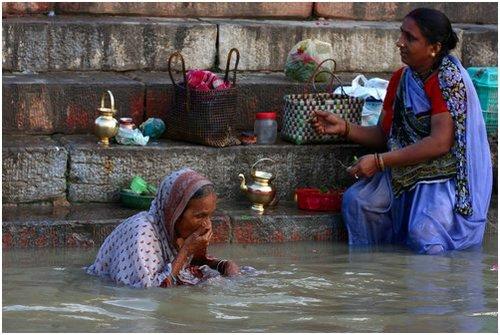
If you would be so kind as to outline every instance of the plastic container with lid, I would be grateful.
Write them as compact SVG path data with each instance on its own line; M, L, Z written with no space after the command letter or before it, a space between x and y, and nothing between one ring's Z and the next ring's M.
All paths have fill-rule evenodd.
M277 135L277 131L276 112L261 112L256 114L256 119L254 125L254 133L257 138L257 144L274 144L276 140Z

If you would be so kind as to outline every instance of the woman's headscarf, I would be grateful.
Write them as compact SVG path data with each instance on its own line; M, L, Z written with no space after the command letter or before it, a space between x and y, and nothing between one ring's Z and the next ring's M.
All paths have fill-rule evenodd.
M171 274L171 265L177 253L174 243L175 231L175 224L185 209L192 196L202 187L213 183L188 167L174 172L163 179L148 212L141 212L123 221L106 239L101 247L94 263L86 269L88 274L107 277L116 282L134 287L144 287L159 286Z

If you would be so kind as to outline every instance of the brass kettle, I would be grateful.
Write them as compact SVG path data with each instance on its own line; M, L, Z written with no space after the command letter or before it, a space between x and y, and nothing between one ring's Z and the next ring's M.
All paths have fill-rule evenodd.
M105 146L109 146L109 139L113 137L117 134L119 127L119 122L114 118L114 114L118 111L115 108L115 104L113 95L111 91L107 90L101 97L101 107L97 109L101 114L95 121L94 128L95 135L100 139L99 143ZM110 102L111 107L105 107L106 92L109 96Z
M277 202L276 190L275 186L271 184L271 181L275 179L276 175L269 172L258 170L256 169L256 165L264 161L269 161L275 163L272 159L267 158L263 158L254 163L251 168L252 183L246 184L245 176L243 174L239 174L238 176L240 180L240 189L245 192L252 205L251 209L261 214L264 213L265 208L275 205Z

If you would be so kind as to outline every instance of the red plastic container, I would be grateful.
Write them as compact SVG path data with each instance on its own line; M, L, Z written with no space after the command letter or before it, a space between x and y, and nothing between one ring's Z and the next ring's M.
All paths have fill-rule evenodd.
M299 209L305 210L320 211L334 211L339 212L341 208L343 190L330 190L326 193L322 193L318 188L297 188L295 192L296 201Z

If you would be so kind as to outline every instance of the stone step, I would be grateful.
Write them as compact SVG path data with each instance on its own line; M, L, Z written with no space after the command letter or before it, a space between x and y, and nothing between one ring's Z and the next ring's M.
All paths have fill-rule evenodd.
M14 208L3 208L2 232L3 250L14 248L75 247L96 247L102 244L107 235L124 219L136 213L137 211L124 208L117 204L80 204L56 210L50 207L38 206L21 206ZM256 214L249 209L248 203L229 203L219 202L217 210L212 220L213 232L212 243L261 243L309 240L325 240L346 241L346 231L341 219L340 214L331 212L314 212L298 210L294 202L282 202L275 208L262 215Z
M145 84L120 74L101 72L85 72L83 73L59 73L33 74L3 74L2 111L3 133L42 134L93 132L94 121L99 114L97 109L100 105L101 95L108 90L112 90L118 110L116 117L128 116L133 118L136 124L143 122L144 110ZM106 105L109 106L109 101L106 97Z
M113 145L109 148L103 148L98 145L96 138L90 135L44 136L14 135L3 135L2 157L2 200L3 204L42 203L91 202L115 202L119 200L119 190L128 186L132 176L139 174L151 182L159 182L162 177L170 172L185 166L191 167L208 176L215 184L220 197L227 200L246 201L245 197L239 190L238 173L248 174L253 163L263 157L269 157L277 161L276 166L265 166L261 168L278 171L276 182L280 199L291 200L296 187L326 185L340 187L346 187L353 182L339 162L347 166L355 155L359 157L369 151L354 144L323 144L297 146L280 140L274 145L262 145L238 146L219 149L192 144L161 139L157 142L151 142L145 147L133 147ZM496 137L490 137L494 176L493 191L497 194L498 146Z
M284 68L287 54L296 43L307 38L314 38L332 43L334 59L337 63L337 70L349 72L382 72L393 71L402 65L399 54L395 45L400 33L400 22L339 21L335 20L314 21L244 20L220 20L213 19L204 21L219 25L219 59L223 60L231 48L237 47L242 55L239 68L243 70L263 70L278 71ZM497 62L498 29L496 25L482 25L458 24L454 26L460 41L453 53L463 61L464 66L495 66ZM221 61L220 66L226 66Z
M11 204L37 202L50 202L66 200L68 152L63 146L48 136L4 136L2 150L2 202Z
M316 38L332 43L338 71L359 72L390 72L402 65L395 44L400 32L400 22L349 21L345 20L315 20L309 21L225 19L175 19L144 17L122 17L56 16L52 17L11 17L3 20L3 70L31 72L64 71L91 71L166 70L168 57L174 50L180 50L185 57L187 68L205 68L224 67L228 51L235 46L241 53L239 69L245 71L282 71L289 51L299 41L308 38ZM456 24L455 28L461 40L455 54L463 60L465 66L489 66L497 64L497 25Z
M101 71L154 70L166 70L169 55L177 50L186 55L186 67L191 68L213 68L216 55L217 25L193 19L164 19L160 18L56 16L54 17L15 17L2 19L3 35L3 70L27 72L66 71Z
M386 21L402 21L407 14L412 10L417 8L424 7L436 9L445 13L452 23L498 24L498 3L460 2L460 4L451 2L345 2L319 2L314 5L314 14L319 17L349 20Z
M2 208L2 240L3 250L18 248L76 247L99 247L109 233L124 219L138 212L116 204L75 204L65 208L56 208L44 206L26 205ZM276 208L269 210L262 215L256 214L249 209L248 203L228 202L219 201L216 212L212 218L213 234L211 243L270 243L309 240L347 241L347 232L339 213L329 212L315 212L299 210L294 202L280 202ZM498 218L497 195L491 201L484 240L498 237Z
M74 135L49 137L21 135L4 135L3 140L2 180L3 184L3 204L62 201L66 199L71 202L119 202L119 190L128 186L132 177L138 175L153 183L158 183L167 174L183 167L190 167L204 174L212 180L221 199L233 201L246 201L246 197L239 189L238 173L244 173L248 179L251 165L259 159L265 157L275 160L274 166L263 164L262 169L277 173L276 179L273 183L277 186L279 199L285 201L293 199L295 187L327 185L331 187L346 187L354 181L340 165L339 161L346 165L350 164L354 156L361 156L366 150L354 144L341 144L295 145L280 140L274 145L257 145L216 148L166 140L148 143L146 147L112 145L108 148L100 147L93 135Z
M173 102L173 87L167 72L132 72L125 74L102 72L62 72L60 73L30 74L3 74L2 129L3 134L48 134L61 133L65 134L92 133L95 118L99 115L97 109L100 105L100 96L108 89L113 92L118 113L117 117L128 116L132 117L137 126L149 117L159 117L164 119ZM237 73L237 84L240 88L237 107L236 128L242 130L252 129L256 112L273 110L280 112L282 108L284 95L314 90L310 85L299 83L285 77L283 73ZM357 73L338 73L340 80L345 84L350 84ZM368 78L377 77L389 79L390 73L364 73ZM325 85L317 84L318 89L325 89ZM176 76L176 81L181 76Z
M284 4L276 3L233 3L229 2L215 3L202 3L198 2L186 3L169 3L147 2L137 3L115 2L110 3L106 2L69 3L61 2L31 2L25 3L3 2L2 8L3 15L47 14L51 10L58 14L76 14L144 16L161 17L195 17L268 18L272 17L281 18L312 18L312 14L318 17L352 20L387 21L400 21L413 9L421 7L433 8L444 12L452 23L498 24L498 7L496 3L461 2L459 6L455 3L431 3L427 2L399 3L392 2L380 3L353 3L297 2Z
M285 6L279 3L255 2L231 2L209 3L198 2L182 3L165 2L135 3L116 2L108 3L76 3L59 3L57 6L57 12L68 14L82 14L127 15L174 17L250 17L255 18L262 17L267 18L271 17L282 18L307 18L311 16L314 4L312 2L290 3Z

